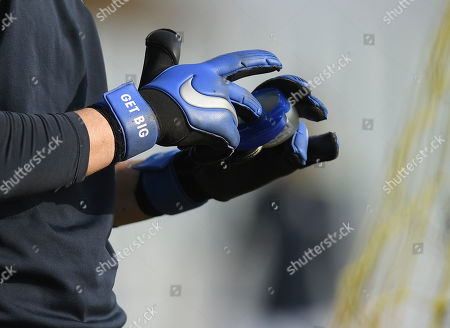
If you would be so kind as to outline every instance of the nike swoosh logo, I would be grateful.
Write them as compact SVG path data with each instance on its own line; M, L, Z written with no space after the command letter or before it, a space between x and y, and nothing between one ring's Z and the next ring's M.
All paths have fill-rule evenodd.
M193 77L192 77L182 85L180 89L180 94L184 101L190 105L195 107L204 108L219 108L224 109L230 111L238 123L238 118L236 113L234 109L230 103L224 98L204 95L195 90L192 84Z

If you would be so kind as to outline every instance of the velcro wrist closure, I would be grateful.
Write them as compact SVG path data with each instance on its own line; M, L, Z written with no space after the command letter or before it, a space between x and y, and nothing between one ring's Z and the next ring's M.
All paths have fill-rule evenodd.
M124 143L124 151L122 160L126 160L150 149L156 144L159 132L159 127L157 119L151 107L142 97L132 82L128 82L104 94L104 98L110 109L120 126L123 133Z
M144 163L134 168L142 172L142 183L144 191L148 200L153 206L157 210L162 213L172 215L187 211L198 207L206 203L206 201L200 202L193 201L186 193L183 189L175 170L174 163L174 157L180 150L175 150L167 153L160 153L150 156Z

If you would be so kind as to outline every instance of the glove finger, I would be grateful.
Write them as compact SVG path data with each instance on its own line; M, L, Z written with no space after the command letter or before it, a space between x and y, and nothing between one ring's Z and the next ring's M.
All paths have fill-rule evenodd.
M311 95L311 90L308 82L299 77L291 75L284 75L279 77L273 78L266 81L257 87L255 91L268 88L276 88L288 99L290 104L295 107L300 117L316 122L324 120L327 118L328 112L326 108L318 99Z
M282 65L279 59L271 52L260 50L249 50L247 51L243 51L226 54L212 59L207 62L215 71L219 75L226 78L230 81L234 81L248 76L266 73L281 70Z
M304 167L307 167L319 163L333 160L337 158L339 154L339 139L335 133L330 132L325 134L317 136L313 136L309 138L309 143L307 155L308 157L306 163Z
M260 103L249 91L242 87L234 83L230 83L228 88L229 92L229 96L236 111L238 115L243 119L247 121L253 120L259 118L262 114L263 109Z
M190 155L195 162L199 164L209 164L216 163L220 161L228 158L232 155L234 151L231 147L227 147L224 145L219 145L217 144L212 146L210 145L200 145L189 148Z
M194 132L187 138L179 143L178 149L189 149L192 157L196 162L204 164L216 162L227 158L231 156L239 143L240 137L237 126L228 124L223 124L227 126L226 134L222 133L222 135L202 132ZM197 144L194 146L191 144Z
M179 63L181 47L181 40L177 33L168 29L161 29L153 32L146 37L146 50L144 64L139 88L140 88L149 83L162 72L168 68Z
M300 117L316 122L326 120L328 115L328 111L326 107L319 99L312 95L309 95L302 100L297 102L292 98L294 105Z
M308 157L308 143L309 145L308 131L306 125L302 122L300 122L298 128L294 134L291 140L291 145L293 149L295 154L300 161L301 165L306 165Z

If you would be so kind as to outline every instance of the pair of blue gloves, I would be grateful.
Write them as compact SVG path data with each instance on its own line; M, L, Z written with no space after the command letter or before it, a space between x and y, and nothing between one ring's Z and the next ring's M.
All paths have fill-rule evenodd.
M177 146L178 150L153 155L135 169L142 171L136 193L136 197L141 208L148 215L176 214L200 206L210 199L225 201L254 190L274 180L315 163L333 160L338 156L339 146L337 136L333 133L309 137L306 126L298 119L303 118L315 121L326 120L327 109L318 99L312 96L307 82L297 77L288 75L271 79L258 86L253 93L232 82L244 77L281 70L282 64L274 54L260 50L244 51L226 54L200 64L178 65L180 53L180 37L172 30L158 30L149 35L146 40L147 50L139 91L131 82L104 94L103 100L93 106L108 120L114 132L116 144L115 162L124 161L151 148L156 144L163 146Z

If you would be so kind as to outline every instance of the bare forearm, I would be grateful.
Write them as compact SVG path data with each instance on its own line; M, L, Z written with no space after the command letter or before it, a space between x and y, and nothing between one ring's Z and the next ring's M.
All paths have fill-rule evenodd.
M149 219L149 216L142 212L136 200L135 193L139 178L140 172L133 169L132 167L139 164L138 162L129 161L127 162L119 163L116 167L116 179L115 202L115 211L114 226L116 227L133 223Z

